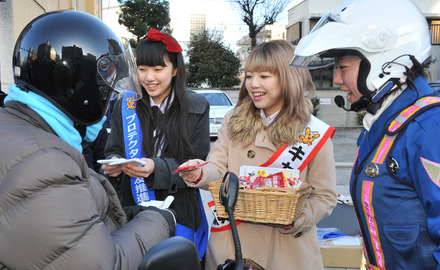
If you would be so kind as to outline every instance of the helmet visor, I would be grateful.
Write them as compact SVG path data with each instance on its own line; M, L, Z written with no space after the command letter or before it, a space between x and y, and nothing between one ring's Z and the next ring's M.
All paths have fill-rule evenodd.
M295 55L292 59L290 63L291 66L298 68L310 70L328 67L334 65L334 59L331 57L324 57L322 52L321 54L317 54L310 56L303 56Z
M316 69L323 68L334 65L334 61L333 58L325 55L326 52L320 52L320 53L308 56L303 56L295 54L290 63L290 65L298 68L311 70ZM335 16L331 13L327 11L320 19L313 28L309 34L309 35L315 32L321 28L325 25L330 22L340 22L339 17Z
M100 57L97 63L97 69L98 73L105 83L122 96L126 96L132 100L139 100L142 96L142 90L135 63L133 52L127 38L121 38L122 45L124 47L120 54L116 55L107 55Z
M342 21L338 17L334 15L330 12L328 12L324 14L316 24L310 32L309 34L311 34L319 29L325 25L330 22L340 22Z

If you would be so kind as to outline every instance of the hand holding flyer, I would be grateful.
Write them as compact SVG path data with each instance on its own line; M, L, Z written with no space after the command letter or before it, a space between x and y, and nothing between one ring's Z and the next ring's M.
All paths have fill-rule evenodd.
M97 162L101 164L109 165L114 166L122 166L123 164L127 164L129 163L133 165L139 166L142 165L142 166L147 164L147 162L143 160L138 158L128 159L123 158L119 158L117 159L112 159L98 160Z
M186 166L177 168L173 173L176 173L186 171L190 171L203 166L207 164L209 162L206 162L198 164L191 166Z

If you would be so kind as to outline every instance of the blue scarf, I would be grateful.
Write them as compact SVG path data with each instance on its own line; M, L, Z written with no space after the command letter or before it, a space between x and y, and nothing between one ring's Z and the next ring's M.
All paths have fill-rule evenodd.
M25 104L37 113L48 123L58 136L80 152L82 152L82 146L81 144L82 140L81 136L74 126L74 122L64 113L48 100L32 91L26 92L20 89L14 84L9 86L9 90L4 101L5 103L13 100ZM98 123L88 126L86 130L86 135L84 139L88 142L93 142L102 128L102 125L106 118L105 116Z

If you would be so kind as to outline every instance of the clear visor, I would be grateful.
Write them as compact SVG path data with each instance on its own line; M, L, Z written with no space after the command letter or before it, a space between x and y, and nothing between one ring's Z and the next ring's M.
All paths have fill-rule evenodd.
M324 14L316 24L310 32L309 34L310 34L316 31L325 25L330 22L341 22L338 16L333 15L331 12L328 12Z
M311 56L305 56L307 57L296 55L291 59L290 65L295 67L298 68L310 70L328 67L334 65L335 63L333 57L323 57L321 52L320 54L316 54Z
M295 55L291 61L289 65L299 68L311 70L328 67L334 65L334 61L333 57L326 57L325 54L327 52L322 52L314 55L306 56ZM309 35L315 32L321 28L325 25L330 22L340 22L339 17L335 16L331 13L327 11L320 19L313 28L309 34Z
M142 90L132 50L128 40L125 38L120 38L124 47L120 55L107 55L100 58L97 63L97 72L106 84L119 93L119 95L127 97L132 100L138 100L142 98Z

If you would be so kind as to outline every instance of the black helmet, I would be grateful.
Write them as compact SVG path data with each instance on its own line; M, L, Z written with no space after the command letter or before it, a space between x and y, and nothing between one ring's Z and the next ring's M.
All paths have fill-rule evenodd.
M136 99L140 98L141 90L134 63L131 49L127 40L121 39L103 22L97 18L84 12L67 10L43 14L29 23L21 33L14 48L13 63L15 83L24 91L32 91L46 98L60 109L78 125L85 126L98 122L104 116L114 89L122 94L131 93L130 97Z

